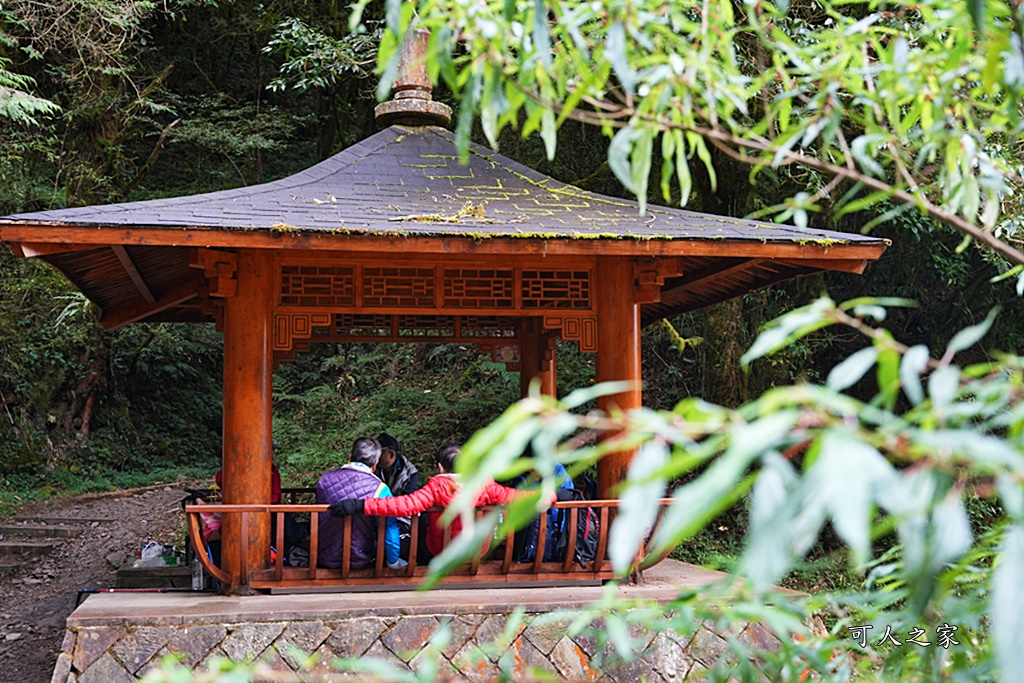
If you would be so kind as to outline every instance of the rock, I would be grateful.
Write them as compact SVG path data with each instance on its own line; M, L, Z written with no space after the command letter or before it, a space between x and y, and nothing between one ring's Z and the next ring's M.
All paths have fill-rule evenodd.
M106 555L106 560L114 569L120 569L127 559L127 554L122 551L116 551Z
M6 641L15 641L21 638L24 634L17 632L11 632L6 635L5 638Z

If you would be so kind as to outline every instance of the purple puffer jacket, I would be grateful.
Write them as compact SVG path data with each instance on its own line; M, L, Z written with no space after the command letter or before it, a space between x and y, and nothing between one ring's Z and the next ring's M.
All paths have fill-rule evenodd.
M384 484L367 469L349 464L340 469L324 473L316 486L316 503L328 504L344 499L359 499L372 498ZM328 512L321 512L319 516L319 567L341 568L344 546L343 540L344 518L333 518ZM352 516L351 569L364 568L372 565L376 556L377 519L358 514Z

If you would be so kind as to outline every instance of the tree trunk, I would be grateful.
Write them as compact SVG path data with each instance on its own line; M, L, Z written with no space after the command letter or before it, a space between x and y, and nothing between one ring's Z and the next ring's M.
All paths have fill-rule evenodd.
M734 298L706 309L705 317L704 343L700 347L703 351L704 389L702 393L705 399L729 407L736 407L748 399L747 377L739 364L744 350L743 298Z

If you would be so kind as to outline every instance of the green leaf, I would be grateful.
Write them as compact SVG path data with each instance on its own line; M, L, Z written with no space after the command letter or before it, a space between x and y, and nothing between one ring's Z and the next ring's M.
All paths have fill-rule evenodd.
M967 5L975 29L979 36L984 35L985 21L985 0L967 0Z
M878 357L879 349L874 346L870 346L856 352L834 367L828 376L826 383L828 387L835 391L842 391L859 381L875 363Z
M541 62L546 68L550 69L552 65L552 58L551 54L552 50L550 34L548 24L548 15L544 0L535 0L533 15L533 36L534 48Z
M608 544L608 557L617 574L624 574L630 568L659 510L659 500L664 496L666 480L656 475L668 460L668 448L662 440L645 443L630 465L625 488L620 497L619 511L611 528Z
M675 150L676 154L675 167L681 195L680 206L686 206L692 190L692 179L689 168L686 153L683 131L676 129L671 132L675 140ZM1022 276L1022 282L1024 282L1024 276Z
M985 320L977 324L964 329L956 333L949 343L944 354L944 359L950 359L958 352L972 346L982 339L991 327L1001 308L997 306L991 310Z
M960 374L959 369L955 366L946 366L935 371L930 375L928 383L928 391L934 409L938 411L945 411L955 398L959 388Z
M932 524L934 531L934 566L937 571L944 565L959 558L971 547L973 540L970 524L962 499L955 491L950 491L946 496L936 507L933 513Z
M648 183L653 156L653 144L655 131L651 129L643 129L637 133L631 156L631 165L633 185L641 214L646 211Z
M1002 671L1004 680L1009 680L1024 670L1024 592L1021 588L1024 584L1024 526L1015 523L1007 529L993 573L989 611L991 615L992 636L995 646L997 660Z
M911 402L915 405L919 405L925 399L920 377L927 367L930 356L928 347L921 345L912 346L904 355L900 367L900 377L904 391Z
M632 143L635 132L633 128L627 127L619 130L613 138L608 149L608 159L610 168L618 180L627 189L635 194L635 187L633 183L633 173L630 160L632 149Z
M741 573L750 576L755 573L762 577L765 584L774 582L791 568L795 557L791 545L785 537L788 530L780 522L788 512L798 480L791 464L776 454L768 454L752 490L750 509L750 525L747 544L742 557Z
M851 145L851 151L853 156L859 165L870 175L877 177L884 177L884 170L880 164L868 153L867 149L868 145L877 146L882 139L878 136L863 135L854 139Z
M997 475L996 482L1000 498L1007 513L1018 524L1024 523L1024 485L1009 474L1002 472Z
M896 471L874 447L857 439L850 431L828 430L821 439L821 455L806 477L807 484L822 500L832 519L836 531L850 547L858 566L863 566L870 551L870 533L872 502L877 491L891 484L897 477Z
M770 355L796 341L806 335L830 325L834 324L834 320L828 316L834 305L831 299L824 297L807 306L796 309L773 321L758 337L747 352L741 358L741 365L747 368L752 361L764 356Z
M626 29L620 21L614 21L609 28L605 40L605 52L619 81L627 92L632 95L635 88L636 76L630 63L627 53Z

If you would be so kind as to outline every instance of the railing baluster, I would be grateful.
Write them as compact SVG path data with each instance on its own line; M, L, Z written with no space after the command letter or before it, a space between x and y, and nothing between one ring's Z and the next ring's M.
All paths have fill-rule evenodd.
M249 583L249 574L248 570L249 564L248 558L250 541L249 536L249 523L248 512L240 512L241 519L240 522L240 537L242 541L240 560L241 565L240 578L242 584L245 585ZM224 554L223 544L222 546L222 558Z
M416 515L410 518L410 544L408 561L408 565L406 571L406 576L410 577L414 576L418 558L418 549L420 526L420 515Z
M481 550L476 550L471 561L470 571L470 575L476 575L478 572L481 559ZM478 508L475 512L475 520L478 525L483 517L484 511Z
M283 574L283 568L285 551L284 542L284 521L285 513L281 512L273 512L276 523L276 531L275 546L277 550L274 566L275 566L275 580L281 581Z
M513 558L515 543L515 536L516 532L514 528L509 530L509 532L504 541L505 548L501 566L501 574L506 576L509 572Z
M577 538L578 517L581 511L578 507L569 507L568 532L568 541L566 547L565 556L562 562L562 572L567 573L572 569L575 553Z
M609 530L610 507L602 506L599 513L599 537L593 572L596 574L602 570L604 564Z
M546 527L546 518L543 516L547 513L542 513L538 520L538 536L536 552L532 566L532 574L539 574L543 560L547 540Z
M310 515L310 545L308 574L311 581L316 579L318 560L319 530L319 512L312 512Z
M347 579L350 573L351 553L352 529L353 516L345 516L343 523L343 547L341 571L342 579Z
M374 577L381 577L386 556L386 549L385 545L386 533L386 522L387 518L383 517L377 517L376 552L374 571Z

